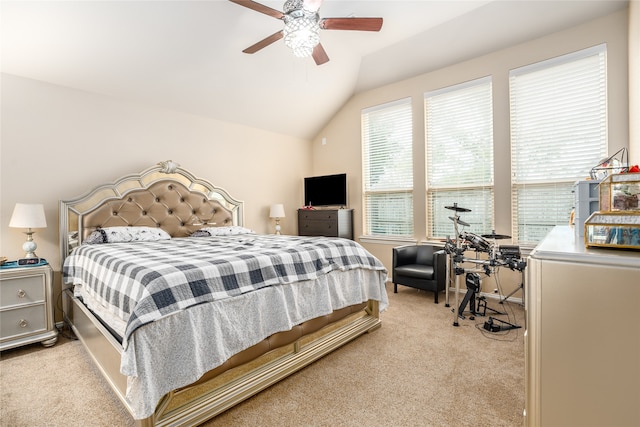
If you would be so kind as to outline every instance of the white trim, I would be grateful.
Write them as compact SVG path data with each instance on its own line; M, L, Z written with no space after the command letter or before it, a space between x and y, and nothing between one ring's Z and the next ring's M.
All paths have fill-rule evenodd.
M398 245L414 244L418 244L418 240L414 238L410 238L408 237L404 238L400 236L378 236L364 235L366 236L361 236L357 239L362 243L384 244L397 246Z
M365 114L373 112L391 107L399 105L403 105L407 104L411 105L412 101L412 97L406 97L401 99L396 100L374 106L368 107L361 110L361 114Z
M607 44L603 43L595 46L574 52L552 58L510 70L509 73L510 78L531 72L545 69L553 66L567 63L592 56L601 54L607 52Z
M425 99L443 94L450 92L464 89L488 83L492 83L492 76L487 76L479 78L450 86L449 86L423 93Z

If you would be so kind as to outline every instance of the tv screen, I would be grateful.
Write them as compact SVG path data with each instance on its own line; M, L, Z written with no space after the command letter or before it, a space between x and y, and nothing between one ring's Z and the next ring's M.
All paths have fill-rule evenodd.
M304 178L304 202L305 206L347 206L347 184L346 173L342 174L328 175L322 176L308 177Z

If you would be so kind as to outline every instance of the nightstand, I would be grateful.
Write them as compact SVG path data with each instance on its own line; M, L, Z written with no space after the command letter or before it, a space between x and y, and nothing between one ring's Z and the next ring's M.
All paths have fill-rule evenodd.
M48 265L41 266L4 268L0 269L0 351L40 341L44 347L52 346L56 343L58 334L54 324L52 278L52 268Z

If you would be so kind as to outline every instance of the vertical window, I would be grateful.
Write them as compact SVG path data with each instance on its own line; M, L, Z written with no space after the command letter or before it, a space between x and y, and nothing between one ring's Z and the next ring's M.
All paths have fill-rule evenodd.
M607 147L606 68L606 44L510 71L512 198L512 233L515 241L522 243L537 243L556 225L568 224L574 203L573 186L576 180L588 178L590 169L601 159L606 156Z
M428 215L427 233L432 237L455 237L454 224L450 219L456 212L444 208L454 204L472 210L460 215L462 220L469 224L469 231L479 234L489 233L494 228L493 219L493 119L491 79L487 77L425 94L425 124L427 167L426 171Z
M411 98L397 101L366 109L362 111L361 123L362 127L363 178L364 234L371 236L413 236L413 198L412 119Z

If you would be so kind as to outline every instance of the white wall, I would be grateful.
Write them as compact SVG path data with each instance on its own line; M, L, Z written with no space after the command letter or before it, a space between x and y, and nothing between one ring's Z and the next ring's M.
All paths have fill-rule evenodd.
M261 233L273 232L274 222L268 218L269 204L284 203L287 217L282 221L283 233L293 234L297 232L296 210L302 203L302 182L311 170L311 149L308 141L225 122L127 103L114 99L10 75L2 74L0 170L0 253L12 260L22 256L23 230L7 228L15 202L44 203L48 228L36 231L37 254L47 259L56 271L60 270L58 251L58 200L73 198L102 183L113 181L124 175L142 171L162 160L172 159L198 177L206 179L228 191L232 196L245 202L245 225Z
M508 74L511 69L607 42L608 70L609 152L613 153L623 146L628 146L629 134L627 46L628 32L627 10L624 10L602 18L506 49L494 52L480 57L359 94L350 99L317 136L313 142L313 172L319 174L336 171L347 172L350 178L350 207L354 208L355 236L362 235L361 165L361 138L360 117L362 109L411 96L414 110L414 206L415 240L426 240L426 201L423 99L425 92L486 76L493 76L495 195L495 214L496 232L511 235L510 162L510 144ZM381 259L388 268L391 264L391 245L398 245L398 241L378 244L364 242L364 246ZM451 167L456 168L455 159L451 159ZM322 146L322 138L326 138L327 144Z

